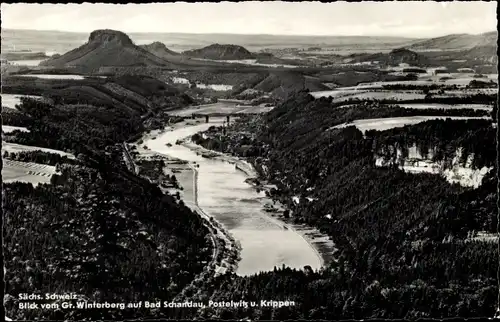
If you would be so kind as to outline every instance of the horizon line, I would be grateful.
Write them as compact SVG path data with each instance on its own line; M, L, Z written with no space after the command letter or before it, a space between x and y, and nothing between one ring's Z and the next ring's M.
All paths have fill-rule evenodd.
M142 31L141 32L135 31L124 31L107 28L101 28L90 31L73 31L55 30L33 29L11 28L2 28L2 30L19 31L51 32L69 33L78 34L89 34L94 31L99 30L113 30L122 32L126 34L173 34L196 35L226 35L249 36L271 36L294 37L374 37L395 38L412 40L421 39L429 39L454 35L481 35L494 32L498 32L498 30L493 30L476 34L468 33L453 33L428 37L415 37L405 36L383 35L314 35L312 34L308 35L286 34L264 34L260 33L256 34L248 33L212 33L180 32L166 32L150 31L146 32Z

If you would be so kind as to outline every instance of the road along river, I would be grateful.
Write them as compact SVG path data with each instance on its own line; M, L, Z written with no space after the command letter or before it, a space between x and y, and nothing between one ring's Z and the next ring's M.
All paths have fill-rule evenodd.
M213 217L225 227L241 245L241 257L236 274L241 275L248 275L264 271L272 270L283 265L294 268L301 269L308 264L314 271L322 266L322 260L318 252L296 230L284 228L284 224L269 216L262 208L262 203L265 197L264 193L257 193L252 186L243 181L248 177L242 172L235 169L235 165L222 160L204 158L187 147L174 144L177 140L187 138L200 131L205 131L209 126L222 124L222 119L213 119L210 123L206 123L172 129L158 134L154 140L150 135L144 138L144 144L152 151L198 164L198 185L197 189L198 203L205 213ZM169 142L172 146L166 146Z

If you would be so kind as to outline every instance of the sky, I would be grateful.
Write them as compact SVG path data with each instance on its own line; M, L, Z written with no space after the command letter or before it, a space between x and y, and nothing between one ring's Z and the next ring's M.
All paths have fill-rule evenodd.
M425 38L460 33L476 34L496 30L497 26L496 13L496 1L488 2L473 1L469 2L433 2L429 1L381 2L335 2L331 3L311 2L286 2L276 1L264 2L251 1L235 3L228 2L212 3L187 3L183 2L169 3L129 4L120 5L114 4L1 4L2 28L14 29L54 30L87 33L97 29L113 29L126 32L192 33L272 34L279 35L389 36Z

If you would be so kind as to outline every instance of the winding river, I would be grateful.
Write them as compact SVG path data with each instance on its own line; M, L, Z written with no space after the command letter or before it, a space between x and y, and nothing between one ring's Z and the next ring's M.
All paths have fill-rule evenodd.
M241 275L250 275L285 265L289 267L301 269L308 264L313 269L320 269L322 262L320 256L310 244L298 233L292 230L285 229L283 224L266 214L262 209L262 203L265 197L263 193L257 193L253 187L243 181L247 178L245 174L235 168L233 164L220 160L203 158L188 148L180 145L174 145L177 140L190 136L197 132L206 130L209 126L221 124L221 120L214 119L210 122L176 129L158 135L156 139L148 139L143 143L153 151L199 164L198 187L198 204L207 213L221 223L242 245L241 258L236 274ZM167 147L166 143L171 143L172 147Z

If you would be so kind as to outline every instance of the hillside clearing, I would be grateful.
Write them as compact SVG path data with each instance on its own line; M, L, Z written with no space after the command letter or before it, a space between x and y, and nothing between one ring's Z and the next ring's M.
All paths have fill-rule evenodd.
M489 119L489 117L463 117L457 116L453 117L445 116L413 116L411 117L404 117L382 118L370 119L356 120L351 123L346 123L330 128L331 129L342 128L350 126L355 126L363 133L369 130L385 131L393 128L402 127L409 125L417 124L425 121L439 119L448 119L448 118L456 120L479 119Z

